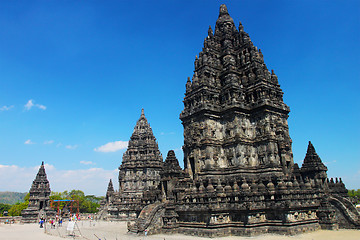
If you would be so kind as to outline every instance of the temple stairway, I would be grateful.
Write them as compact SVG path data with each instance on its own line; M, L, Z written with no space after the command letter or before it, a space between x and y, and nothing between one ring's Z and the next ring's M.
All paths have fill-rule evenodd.
M154 228L154 227L157 229L162 227L161 222L162 224L162 220L161 217L163 214L165 210L165 203L161 203L157 202L157 203L150 204L143 208L135 222L135 223L129 226L128 231L134 233L141 233L145 231L147 228L148 232L150 232L154 233L155 229L149 229L149 227ZM160 222L157 225L156 222Z
M351 228L360 229L360 214L359 212L351 202L347 199L338 195L332 195L329 199L331 204L335 209L339 218L339 222L338 223L341 228Z
M107 216L108 212L106 208L103 208L97 213L96 218L98 220L107 220Z

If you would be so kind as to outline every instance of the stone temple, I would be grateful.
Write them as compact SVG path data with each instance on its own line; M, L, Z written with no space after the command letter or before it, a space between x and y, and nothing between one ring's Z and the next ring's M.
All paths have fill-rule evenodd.
M129 142L127 150L124 154L122 163L119 169L119 192L115 193L112 182L110 181L106 195L107 209L109 214L108 219L114 220L118 219L127 220L135 220L138 216L141 210L147 205L155 202L159 199L158 196L162 193L159 187L160 183L160 171L162 170L163 164L162 156L159 150L158 145L154 136L151 128L144 114L144 110L142 110L140 118L137 122Z
M360 228L360 214L347 198L347 190L341 179L327 179L327 168L317 154L313 145L309 142L307 152L301 167L294 163L287 120L290 110L283 100L283 94L274 71L269 71L265 65L262 52L253 44L241 23L236 27L225 5L221 5L214 32L210 26L201 52L195 60L195 67L192 79L188 78L184 100L184 109L180 115L184 130L184 170L180 167L173 151L170 150L164 163L154 136L143 112L135 127L119 170L119 191L115 191L111 181L108 189L101 213L102 218L113 220L136 220L134 224L129 224L129 231L141 232L147 229L149 233L182 233L210 237L232 235L245 235L249 236L266 233L293 234L320 229Z
M56 212L50 207L50 195L51 191L49 182L45 170L44 163L43 161L29 191L30 196L29 197L29 203L28 208L24 209L21 214L22 216L22 221L25 223L31 223L38 222L38 219L42 217L51 217L55 216Z

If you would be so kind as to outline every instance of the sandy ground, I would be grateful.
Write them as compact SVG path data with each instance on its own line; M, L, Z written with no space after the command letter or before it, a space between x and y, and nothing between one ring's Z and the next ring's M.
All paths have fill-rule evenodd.
M195 237L177 234L175 235L160 235L140 236L133 234L127 234L126 222L96 222L82 221L77 223L79 230L75 231L76 239L98 240L97 236L102 240L182 240L205 240L210 238ZM67 238L72 239L75 237L68 236L66 229L67 223L64 223L62 227L52 229L48 226L45 233L44 229L39 228L38 224L14 224L10 225L0 224L0 240L20 240L24 239L29 240L57 240ZM319 231L293 236L288 236L268 234L255 237L223 237L218 239L225 240L296 240L360 240L360 230L347 230L329 231L321 230Z

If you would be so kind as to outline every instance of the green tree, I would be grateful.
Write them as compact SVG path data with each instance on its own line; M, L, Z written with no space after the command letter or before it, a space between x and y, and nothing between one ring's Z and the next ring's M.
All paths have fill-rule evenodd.
M24 198L24 202L29 202L30 194L31 193L27 193Z
M84 213L93 213L97 212L100 205L99 203L102 198L101 197L97 197L93 195L85 195L83 191L79 190L71 190L70 192L66 191L62 192L52 192L51 196L50 197L51 200L77 200L79 204L79 212ZM60 206L60 209L64 209L62 208L69 202L61 202L59 206ZM77 207L77 203L73 203L73 207Z
M4 211L9 211L9 209L10 209L12 205L8 204L6 204L0 203L0 216L3 216Z
M26 202L19 202L11 206L12 207L8 210L8 214L11 216L19 216L21 215L21 211L27 208L29 203L29 198L30 194L29 193L25 195L24 200Z
M21 215L21 211L27 208L28 206L28 200L27 202L19 203L16 204L11 207L8 211L9 215L12 216L19 216Z
M357 204L360 203L360 189L354 190L356 189L350 189L352 190L348 190L348 195L353 201L354 202Z

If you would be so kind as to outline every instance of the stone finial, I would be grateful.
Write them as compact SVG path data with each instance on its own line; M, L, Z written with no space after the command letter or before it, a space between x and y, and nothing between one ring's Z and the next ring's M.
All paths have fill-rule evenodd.
M192 193L196 194L198 191L198 190L195 183L194 183L192 187Z
M208 31L208 36L211 37L213 36L213 31L211 27L212 26L209 26Z
M258 192L258 186L256 182L255 183L255 179L253 179L251 185L251 190L254 192Z
M226 180L226 184L224 188L224 191L227 192L231 192L232 190L232 189L228 180Z
M244 30L244 28L240 20L239 25L239 32L243 32Z
M220 7L219 12L219 16L221 16L225 14L229 15L228 14L228 11L226 5L224 4L223 3Z
M217 18L217 24L227 22L231 22L234 26L233 20L230 16L228 12L227 8L225 4L221 5L220 7L218 20ZM215 31L216 33L216 28ZM235 29L235 26L234 27Z
M210 178L208 181L208 185L206 189L207 189L208 192L214 192L215 189L214 188L212 184L212 182Z
M223 189L220 178L218 178L216 189L217 192L222 192L223 190Z
M202 180L200 181L199 192L202 193L206 190L205 189L204 184Z
M258 53L261 59L263 60L263 55L261 49L259 47Z
M260 180L259 184L258 185L258 191L260 192L264 192L266 188L262 181Z
M233 186L233 188L234 192L238 192L240 189L240 188L236 180L235 179Z
M250 189L249 185L247 183L245 178L244 177L243 182L241 186L242 190L245 191L249 191Z
M141 111L141 116L145 116L143 107Z
M281 192L285 192L287 189L287 187L285 183L282 178L281 176L277 181L277 189Z
M299 189L299 187L300 189L299 184L296 177L294 177L293 181L293 185L294 189Z
M269 181L267 185L267 189L270 191L275 191L275 187L270 177L269 180Z

